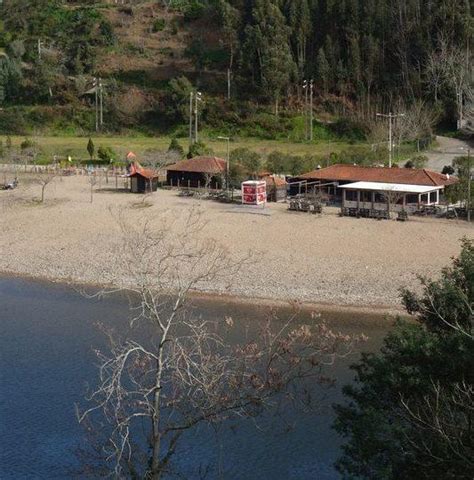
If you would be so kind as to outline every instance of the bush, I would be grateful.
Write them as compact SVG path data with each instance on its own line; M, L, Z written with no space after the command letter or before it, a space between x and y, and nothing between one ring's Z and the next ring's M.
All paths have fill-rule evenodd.
M164 30L166 23L165 19L161 18L160 19L156 19L153 23L152 28L152 32L156 33Z
M200 141L193 143L190 147L187 156L187 158L192 158L197 156L208 155L212 155L213 153L212 149L211 149L202 142Z
M21 150L25 150L36 147L38 145L31 139L26 138L21 142L20 146Z
M455 169L450 165L445 165L443 168L441 173L445 175L453 175L455 173Z
M196 0L191 0L187 5L184 10L184 20L187 22L193 21L203 17L206 11L206 6L202 3Z
M345 118L341 118L334 123L329 126L330 130L337 136L346 140L355 142L356 141L361 141L365 140L366 136L366 130L364 126L359 122L351 119Z
M179 153L182 157L184 154L184 150L183 148L178 141L176 137L173 137L171 140L168 150L169 151L173 151Z
M112 163L117 157L117 155L115 151L110 147L108 147L100 146L97 152L98 158L102 161L106 163Z

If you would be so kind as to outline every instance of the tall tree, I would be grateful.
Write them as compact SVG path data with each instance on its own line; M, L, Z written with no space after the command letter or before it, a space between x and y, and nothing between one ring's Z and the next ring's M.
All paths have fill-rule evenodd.
M289 84L295 73L295 64L292 57L289 42L290 29L286 26L284 16L277 5L270 0L255 0L251 13L251 21L245 30L244 59L248 69L256 71L256 81L261 91L265 96L275 99L275 113L278 113L279 100L284 90Z

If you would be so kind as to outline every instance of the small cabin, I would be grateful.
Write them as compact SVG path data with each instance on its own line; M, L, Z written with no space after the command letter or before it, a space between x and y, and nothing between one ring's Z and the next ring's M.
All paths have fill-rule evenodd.
M158 181L159 177L158 173L153 171L154 170L144 168L136 162L133 162L130 167L130 171L128 175L130 179L130 189L132 193L148 193L156 191L158 187Z

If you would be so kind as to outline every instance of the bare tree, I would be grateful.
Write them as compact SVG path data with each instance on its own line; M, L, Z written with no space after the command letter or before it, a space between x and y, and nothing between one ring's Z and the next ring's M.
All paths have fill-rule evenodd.
M380 193L384 199L387 205L387 212L389 217L391 216L391 212L394 208L395 205L403 198L404 194L400 192L392 190L388 190L386 191L381 191Z
M462 128L464 124L463 111L464 98L472 87L469 69L469 52L452 44L450 40L444 36L440 36L438 42L438 49L429 56L425 68L425 72L429 84L434 88L436 101L440 87L444 86L453 92L455 96L458 113L458 128Z
M408 106L400 99L395 111L405 114L396 118L393 130L393 138L395 143L399 146L405 141L418 141L421 139L426 139L431 137L435 125L440 116L436 112L422 100L417 100L413 102Z
M165 151L158 150L154 150L150 149L145 151L142 155L140 160L143 166L150 168L158 172L162 171L167 165L173 164L177 162L182 159L179 152L171 150Z
M226 329L232 329L234 322L229 316L216 323L194 316L187 306L190 291L220 281L229 282L246 264L250 257L234 258L213 241L203 237L203 222L195 210L184 218L171 220L162 217L156 225L144 218L131 225L118 215L122 236L117 252L117 264L112 266L106 278L120 290L127 286L134 296L129 334L122 340L109 330L110 352L97 352L100 365L99 384L89 397L92 406L77 415L81 423L96 422L97 444L107 469L118 478L148 478L156 480L172 472L172 463L180 439L190 430L201 424L216 425L230 418L255 416L284 398L302 399L298 395L298 383L305 379L322 383L327 382L322 366L332 363L338 356L347 355L352 349L354 338L331 332L323 323L315 330L307 326L294 326L296 312L282 325L270 317L255 337L236 346L226 340ZM147 329L146 339L138 340L136 334L140 326Z
M454 461L465 465L467 469L474 470L474 446L472 442L474 437L474 430L472 426L474 418L474 386L466 381L458 382L447 388L432 380L431 385L422 401L412 405L409 401L402 397L400 401L403 408L402 414L408 422L415 426L418 431L424 438L422 442L405 434L405 438L415 450L421 453L425 459L431 459L432 466L439 465L449 465ZM434 446L440 442L446 447L442 451Z
M94 173L90 172L88 176L88 180L90 187L90 203L93 203L93 199L94 189L97 184L97 176L95 175L95 171Z
M46 189L55 179L57 176L57 171L53 169L47 168L34 175L34 183L41 185L41 192L40 203L44 203Z

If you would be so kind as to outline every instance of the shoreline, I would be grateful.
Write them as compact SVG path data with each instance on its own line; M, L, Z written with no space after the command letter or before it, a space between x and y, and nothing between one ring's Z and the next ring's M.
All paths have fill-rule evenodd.
M170 241L186 227L187 215L194 210L203 226L193 234L197 244L204 245L210 240L234 259L251 259L237 272L224 272L218 277L200 283L192 298L224 303L282 308L296 303L302 311L352 312L370 315L405 315L399 296L400 289L405 287L420 291L419 275L435 279L459 252L461 238L472 235L474 230L465 224L442 219L414 218L405 223L340 217L336 208L328 206L320 216L289 213L286 203L272 203L267 206L272 215L245 215L228 205L197 199L183 199L175 191L161 190L148 198L146 210L135 208L144 198L119 190L97 192L91 201L87 177L62 177L50 186L45 205L32 204L31 199L38 195L38 188L27 184L0 196L2 234L0 238L0 274L64 284L97 287L114 283L123 268L120 257L121 233L117 220L109 208L123 213L124 219L132 225L150 221L151 228L159 230L161 225L168 227Z
M361 306L352 304L338 304L327 301L313 302L296 300L292 301L287 301L269 297L264 297L240 295L224 293L217 291L192 290L188 293L191 300L204 301L249 307L251 306L258 307L282 309L289 308L293 305L297 305L303 312L333 313L338 313L384 317L388 317L387 321L397 316L408 318L410 317L400 304L400 306L378 304ZM0 279L15 279L46 284L51 284L73 288L77 287L102 289L107 286L92 282L80 281L76 279L66 278L55 278L11 271L0 270Z

